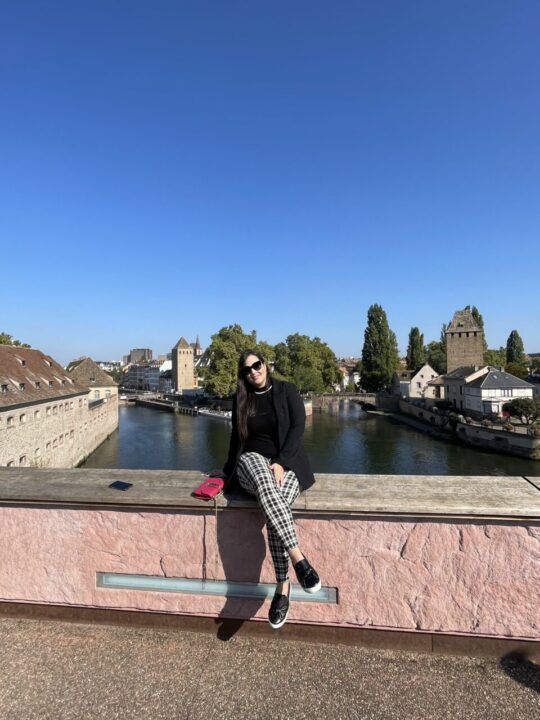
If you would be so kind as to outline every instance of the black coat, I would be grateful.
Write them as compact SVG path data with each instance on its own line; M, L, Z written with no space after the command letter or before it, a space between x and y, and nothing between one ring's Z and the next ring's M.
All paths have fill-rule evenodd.
M315 481L308 458L302 445L302 438L305 426L305 409L303 401L295 385L289 382L272 379L272 396L278 427L279 455L272 459L287 469L293 470L299 481L301 491L309 488ZM236 396L233 401L232 416L232 427L228 457L223 470L228 480L226 489L227 493L238 487L235 472L242 449L238 435L236 413Z

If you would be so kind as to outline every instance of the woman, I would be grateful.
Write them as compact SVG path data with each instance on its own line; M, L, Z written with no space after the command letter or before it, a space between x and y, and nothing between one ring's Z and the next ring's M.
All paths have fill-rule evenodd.
M305 408L297 389L293 384L273 379L263 358L256 350L245 350L239 357L237 391L233 403L230 448L224 472L228 479L227 490L233 489L236 482L245 490L256 497L266 519L269 545L276 573L277 586L269 612L269 624L277 630L285 623L289 611L290 585L288 574L289 558L292 562L297 578L307 593L317 592L321 588L320 578L298 547L290 506L302 491L311 486L315 480L301 442L305 424Z

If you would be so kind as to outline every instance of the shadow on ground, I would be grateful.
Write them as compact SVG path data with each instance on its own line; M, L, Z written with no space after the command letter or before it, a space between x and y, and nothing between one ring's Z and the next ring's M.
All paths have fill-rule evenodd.
M540 694L540 665L529 660L523 653L517 652L512 652L502 657L499 664L507 676L526 687L531 689Z

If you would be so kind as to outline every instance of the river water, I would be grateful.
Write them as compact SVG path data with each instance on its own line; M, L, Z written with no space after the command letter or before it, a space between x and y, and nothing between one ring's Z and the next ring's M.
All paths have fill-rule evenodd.
M442 475L539 475L540 462L485 452L459 445L437 440L386 417L365 414L356 404L346 404L332 412L317 413L307 418L304 444L315 472L328 473ZM88 458L84 467L102 468L199 470L205 472L221 469L226 458L231 422L213 417L180 415L147 408L123 406L120 410L119 429Z

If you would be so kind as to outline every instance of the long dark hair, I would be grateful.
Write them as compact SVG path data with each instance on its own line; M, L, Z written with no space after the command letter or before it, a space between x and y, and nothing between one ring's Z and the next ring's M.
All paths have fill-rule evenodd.
M249 417L254 414L254 402L253 387L242 374L246 359L251 355L256 357L265 364L267 371L267 385L269 384L270 376L268 365L263 357L258 351L251 349L246 349L240 354L238 362L236 403L237 425L238 434L241 444L245 444L248 434L247 422Z

